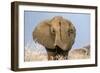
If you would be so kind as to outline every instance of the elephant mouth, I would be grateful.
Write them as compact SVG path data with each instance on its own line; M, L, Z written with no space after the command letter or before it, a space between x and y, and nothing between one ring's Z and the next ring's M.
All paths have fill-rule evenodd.
M53 58L53 60L66 60L68 56L68 51L66 51L62 50L59 46L55 46L55 47L56 48L52 49L47 48L47 52L49 53L50 52L52 53L50 54Z
M66 52L59 47L60 46L55 46L56 52L59 54L64 53L62 52Z

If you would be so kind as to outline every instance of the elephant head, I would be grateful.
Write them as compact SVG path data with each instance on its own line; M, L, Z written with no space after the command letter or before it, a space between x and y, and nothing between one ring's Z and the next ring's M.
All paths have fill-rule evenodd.
M34 29L33 34L33 39L34 39L47 48L54 49L56 48L54 47L58 47L62 50L65 51L69 51L71 48L75 40L76 32L76 30L73 24L68 20L63 18L64 17L58 16L53 17L51 20L44 21L38 24L36 28Z

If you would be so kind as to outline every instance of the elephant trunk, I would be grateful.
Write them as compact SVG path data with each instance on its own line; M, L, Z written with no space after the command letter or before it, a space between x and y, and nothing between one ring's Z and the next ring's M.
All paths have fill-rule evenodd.
M67 44L64 44L62 38L61 40L61 36L60 32L56 32L55 39L54 47L55 46L56 47L57 46L63 50L66 50Z

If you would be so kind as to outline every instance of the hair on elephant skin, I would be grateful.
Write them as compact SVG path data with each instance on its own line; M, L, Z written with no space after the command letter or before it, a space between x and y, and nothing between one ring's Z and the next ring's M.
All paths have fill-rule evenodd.
M56 16L52 18L52 19L40 22L35 28L32 34L33 35L33 39L37 41L37 42L41 44L47 48L51 49L52 50L56 49L61 50L60 52L63 51L61 52L65 52L69 53L68 52L72 47L72 46L74 43L75 42L76 30L74 26L71 21L70 21L66 19L61 16ZM51 54L50 52L50 55L53 55L54 57L55 53L53 53ZM59 52L59 51L57 52L56 50L56 53L60 53ZM49 53L49 52L47 49L48 55ZM66 55L67 57L67 54Z

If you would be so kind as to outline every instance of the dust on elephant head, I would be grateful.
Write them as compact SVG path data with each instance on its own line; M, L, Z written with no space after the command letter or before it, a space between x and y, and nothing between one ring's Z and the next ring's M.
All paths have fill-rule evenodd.
M45 46L46 48L55 49L55 47L58 47L64 51L69 50L70 50L75 40L76 32L76 30L74 26L69 20L65 19L61 16L56 16L54 17L50 20L42 21L44 22L39 23L35 29L34 28L33 35L33 39L34 39L40 43L41 44Z

